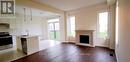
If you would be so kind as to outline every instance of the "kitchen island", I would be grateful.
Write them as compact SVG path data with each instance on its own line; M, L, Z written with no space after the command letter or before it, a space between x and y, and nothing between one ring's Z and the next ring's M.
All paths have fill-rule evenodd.
M25 54L29 55L35 53L39 51L39 41L38 36L18 36L17 39L17 50L23 51Z

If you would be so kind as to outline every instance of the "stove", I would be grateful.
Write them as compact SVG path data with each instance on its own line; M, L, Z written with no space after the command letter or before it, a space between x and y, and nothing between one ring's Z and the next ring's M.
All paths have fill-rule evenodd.
M8 33L10 32L0 32L0 50L7 49L7 48L11 48L13 45L12 36Z

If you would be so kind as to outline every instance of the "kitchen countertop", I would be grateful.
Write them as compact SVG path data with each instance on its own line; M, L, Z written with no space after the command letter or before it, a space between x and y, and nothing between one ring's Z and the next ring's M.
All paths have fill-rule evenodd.
M18 37L25 38L35 37L39 37L35 35L23 35Z

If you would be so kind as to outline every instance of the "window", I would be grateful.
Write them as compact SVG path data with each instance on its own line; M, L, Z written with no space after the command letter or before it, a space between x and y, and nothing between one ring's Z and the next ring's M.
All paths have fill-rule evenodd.
M102 12L100 13L99 14L99 37L101 38L105 38L109 35L107 33L108 31L108 12Z
M75 16L74 16L70 17L71 30L71 36L75 36Z
M74 36L75 38L75 16L71 16L67 19L69 19L67 25L68 23L68 36Z
M49 34L49 38L52 40L59 40L60 38L60 31L59 22L59 18L55 18L57 19L49 19L48 22L48 26Z

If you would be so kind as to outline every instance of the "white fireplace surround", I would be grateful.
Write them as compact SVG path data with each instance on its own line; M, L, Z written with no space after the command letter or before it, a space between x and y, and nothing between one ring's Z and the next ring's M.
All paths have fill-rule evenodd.
M76 45L80 45L87 46L94 47L94 45L93 42L94 44L93 39L93 34L94 30L76 30ZM84 43L80 43L80 35L88 35L89 37L89 44Z

